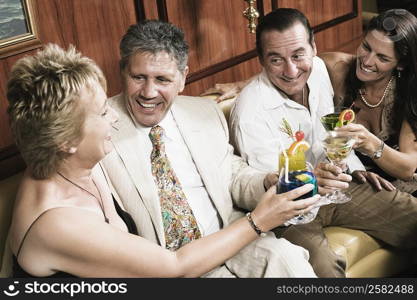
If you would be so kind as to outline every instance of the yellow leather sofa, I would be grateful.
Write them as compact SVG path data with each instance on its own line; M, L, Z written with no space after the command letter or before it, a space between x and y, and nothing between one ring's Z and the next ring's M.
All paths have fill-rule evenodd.
M326 227L325 232L331 247L336 253L345 257L347 262L346 271L346 276L351 278L366 277L391 277L396 275L410 267L413 262L413 253L410 251L402 251L390 248L382 242L378 241L362 231L338 227ZM221 108L227 121L234 101L234 97L218 104ZM208 97L214 99L214 95Z
M347 277L387 277L394 276L409 267L412 262L412 254L404 251L393 250L384 245L363 232L339 227L326 227L325 232L331 246L335 252L346 257L347 263ZM1 265L0 277L8 277L11 273L11 253L6 241L11 219L12 208L19 182L21 177L21 173L0 181L0 267ZM219 104L227 117L228 117L233 100L228 100Z

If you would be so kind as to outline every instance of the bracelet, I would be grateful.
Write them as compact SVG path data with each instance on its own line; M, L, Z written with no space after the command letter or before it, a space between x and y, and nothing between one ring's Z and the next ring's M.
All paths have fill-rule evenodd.
M257 225L255 223L252 218L251 213L252 212L248 212L246 215L248 221L251 226L257 234L258 236L265 237L266 235L266 233L261 231Z

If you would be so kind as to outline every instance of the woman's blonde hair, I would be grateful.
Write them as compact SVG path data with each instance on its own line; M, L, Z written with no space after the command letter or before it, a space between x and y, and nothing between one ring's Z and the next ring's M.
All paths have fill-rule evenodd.
M84 57L71 46L65 50L54 44L48 44L44 49L33 56L24 57L16 62L12 69L10 78L7 87L7 96L9 103L8 111L12 130L17 145L33 177L37 179L44 179L50 177L57 169L60 163L70 154L62 147L67 144L76 145L82 138L82 129L85 118L84 108L79 103L80 91L86 86L90 88L97 81L106 91L106 82L102 71L91 59Z

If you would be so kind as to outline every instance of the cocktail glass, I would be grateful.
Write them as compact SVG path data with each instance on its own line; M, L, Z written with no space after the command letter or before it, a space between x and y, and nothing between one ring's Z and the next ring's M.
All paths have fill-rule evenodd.
M289 154L287 149L286 151L285 149L288 159L289 163L288 170L291 171L303 170L307 168L306 163L305 152L303 151L297 151L297 152L293 154ZM281 152L279 156L279 161L278 170L285 167L285 156L283 152Z
M339 167L344 171L346 171L346 159L350 154L355 143L355 138L352 136L337 136L335 132L331 131L322 142L323 147L329 161L333 164ZM344 203L350 201L352 197L351 197L350 193L338 190L327 196L330 201L334 203Z
M334 112L321 117L320 120L326 131L331 131L335 129L337 125L339 120L339 116L341 112L347 109L349 109L348 107L340 106L334 108Z
M300 170L296 170L288 171L288 175L285 177L285 167L281 168L280 173L279 179L277 185L277 193L284 193L309 183L314 185L313 190L301 196L294 200L294 201L311 197L315 195L318 191L317 180L313 172L311 164L307 163L305 168ZM286 222L285 225L293 224L294 225L301 224L305 224L310 222L314 220L317 214L319 207L316 207L301 215L298 215L291 219Z

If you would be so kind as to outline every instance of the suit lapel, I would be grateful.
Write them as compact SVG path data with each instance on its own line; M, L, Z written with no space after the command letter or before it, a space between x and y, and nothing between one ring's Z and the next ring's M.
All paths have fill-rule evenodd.
M180 132L190 153L207 191L216 208L222 219L224 224L228 224L228 216L223 208L223 203L222 199L226 196L222 194L221 186L223 185L218 181L219 177L214 163L208 159L211 155L206 145L208 141L206 139L204 133L207 128L204 128L204 122L199 119L198 112L192 109L193 104L190 102L195 100L183 100L177 98L171 109L174 118L178 126Z
M148 138L138 133L128 111L126 109L123 99L119 99L120 101L113 106L119 114L119 131L114 130L112 134L115 149L122 160L145 206L149 212L153 223L162 246L165 247L165 239L162 220L159 196L154 180L150 171L146 166L150 166L150 158L141 150ZM123 199L127 205L137 205L131 201L134 199Z

